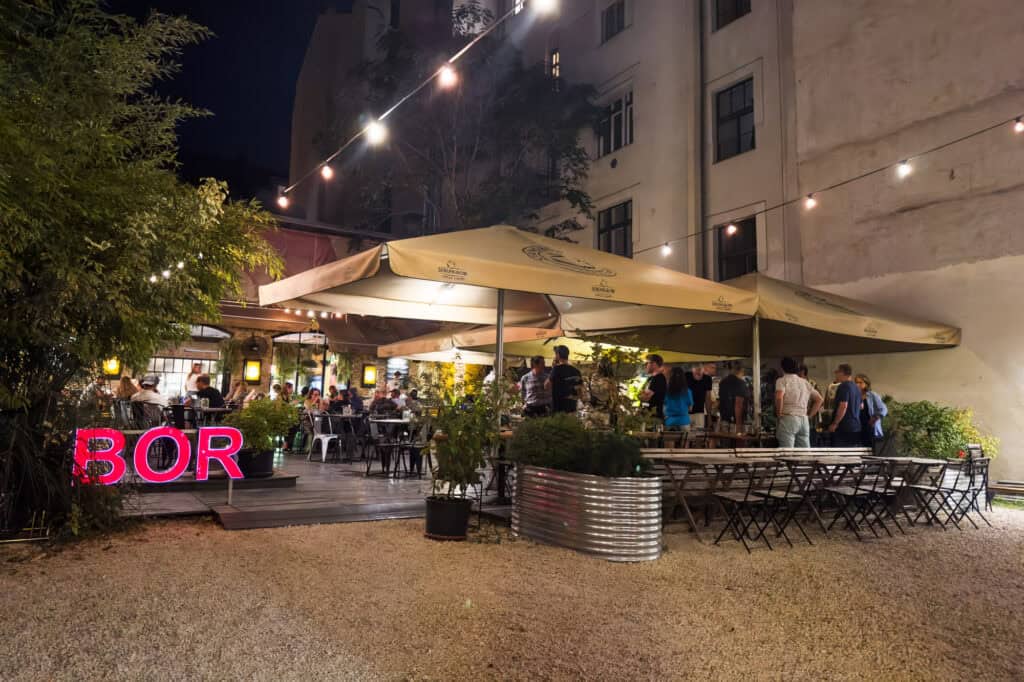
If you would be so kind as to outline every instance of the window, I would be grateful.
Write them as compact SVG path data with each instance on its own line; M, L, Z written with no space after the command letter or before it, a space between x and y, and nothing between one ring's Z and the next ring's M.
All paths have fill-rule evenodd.
M191 371L193 363L199 363L204 374L210 375L212 386L223 385L223 377L215 372L217 360L207 360L186 358L154 357L150 361L147 367L147 374L155 374L159 379L157 390L165 396L174 397L184 395L186 378Z
M716 227L717 255L717 266L716 271L718 281L728 280L748 273L757 272L757 252L756 219L752 217L747 219Z
M552 78L556 79L560 78L560 50L556 48L550 51L549 73Z
M598 248L603 251L621 256L632 257L632 201L627 201L598 212Z
M627 27L626 6L626 0L618 0L606 8L602 13L602 25L601 29L602 43L606 42L616 35L621 32Z
M715 108L716 124L716 161L721 161L751 150L755 148L755 137L753 79L750 78L716 94Z
M714 25L713 30L718 30L747 14L751 12L751 0L714 0L715 4Z
M614 100L606 109L599 126L597 152L598 157L606 155L621 148L626 145L633 143L634 135L633 110L633 93L630 91Z

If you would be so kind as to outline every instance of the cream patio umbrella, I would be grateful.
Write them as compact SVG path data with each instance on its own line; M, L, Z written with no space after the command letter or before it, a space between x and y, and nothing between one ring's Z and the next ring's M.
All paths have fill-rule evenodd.
M658 267L501 225L388 242L351 256L258 288L260 305L476 324L496 324L495 363L502 365L505 326L561 329L583 335L590 329L620 329L656 324L661 326L737 320L754 315L757 295L662 267Z
M763 353L773 357L792 355L849 355L942 349L960 345L961 331L954 326L919 319L872 304L753 273L728 281L729 285L757 294L757 313L753 319L718 323L638 328L630 331L646 343L660 347L700 352L717 352L727 355L752 357L755 370L754 412L760 415L760 359Z

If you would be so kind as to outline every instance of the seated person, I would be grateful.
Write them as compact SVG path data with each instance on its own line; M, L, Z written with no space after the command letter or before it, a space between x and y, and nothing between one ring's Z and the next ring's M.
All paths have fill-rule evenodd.
M354 414L358 414L364 412L364 405L361 397L360 397L356 388L351 388L348 393L349 395L349 403Z
M395 401L385 396L382 391L375 391L374 398L369 407L369 412L374 415L385 414L392 414L398 410L398 406Z
M418 399L418 389L412 389L405 400L404 404L404 408L407 409L417 416L422 415L423 409L422 405Z
M390 392L390 399L395 403L399 410L404 409L405 405L405 398L403 398L399 389L392 389Z
M223 408L225 405L225 401L221 393L210 385L211 381L209 375L204 374L197 376L195 381L197 388L194 399L190 398L186 403L192 405L196 402L204 399L208 400L208 407L213 408Z
M314 412L325 411L329 408L329 402L321 398L320 390L316 388L313 388L308 391L306 399L303 402L303 407L308 411Z
M141 402L146 404L157 405L161 407L167 407L167 397L161 394L157 390L157 386L159 382L159 378L155 375L150 374L144 376L140 382L141 389L129 398L133 402Z

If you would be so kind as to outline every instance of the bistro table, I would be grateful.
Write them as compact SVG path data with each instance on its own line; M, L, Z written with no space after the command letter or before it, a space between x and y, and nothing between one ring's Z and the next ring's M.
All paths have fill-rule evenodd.
M783 531L805 505L809 507L820 528L827 536L828 532L819 509L820 498L825 488L840 485L843 480L848 477L855 468L861 466L865 460L858 456L845 456L822 454L795 454L779 456L777 459L786 465L791 479L786 492L797 496L797 500L780 525Z
M751 460L712 455L708 456L696 456L683 453L653 453L644 456L663 465L667 472L675 494L675 503L670 511L671 517L680 506L685 511L686 519L699 542L703 541L691 509L688 503L685 487L688 480L692 482L695 474L704 476L699 481L708 484L701 489L700 497L711 496L723 484L727 487L731 484L736 467L745 467Z
M196 417L197 426L204 426L208 424L208 420L211 415L215 417L224 415L235 411L231 408L227 407L201 407L193 404L192 408Z

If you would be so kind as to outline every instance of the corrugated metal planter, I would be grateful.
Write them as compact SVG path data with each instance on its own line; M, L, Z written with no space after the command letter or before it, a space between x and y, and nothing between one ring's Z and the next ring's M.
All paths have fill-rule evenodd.
M608 478L530 466L520 466L517 471L512 522L512 532L537 541L569 548L611 561L630 562L654 560L660 557L662 548L662 481L659 477Z

